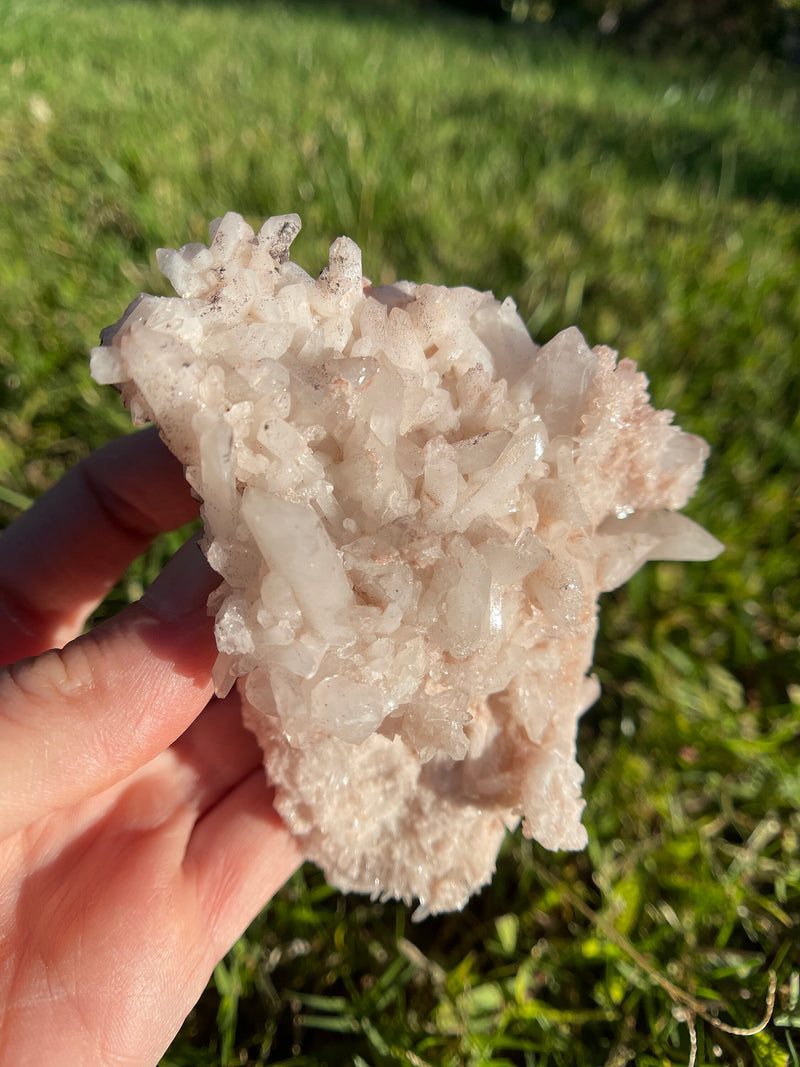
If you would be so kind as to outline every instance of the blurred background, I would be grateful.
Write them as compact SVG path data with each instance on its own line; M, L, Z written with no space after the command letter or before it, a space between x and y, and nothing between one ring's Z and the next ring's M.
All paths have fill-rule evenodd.
M155 249L205 239L208 220L234 209L256 226L268 215L297 211L305 222L292 257L316 274L334 237L345 232L362 246L365 272L377 283L403 278L510 293L540 343L568 325L636 360L650 378L654 402L712 445L707 474L688 512L727 545L713 565L652 564L604 602L595 664L604 694L580 725L579 758L586 771L588 851L554 855L516 835L508 837L494 882L462 914L412 923L405 907L338 895L309 866L292 881L229 954L162 1064L253 1064L686 1065L693 1043L677 987L736 1028L754 1027L764 1014L771 969L778 985L771 1021L757 1036L734 1035L696 1018L697 1064L800 1064L800 536L800 3L795 0L522 0L449 4L404 0L336 4L247 0L0 0L0 519L9 523L75 461L130 426L116 395L88 378L88 350L138 291L168 292L155 266ZM180 538L162 540L128 572L103 611L112 612L141 593Z

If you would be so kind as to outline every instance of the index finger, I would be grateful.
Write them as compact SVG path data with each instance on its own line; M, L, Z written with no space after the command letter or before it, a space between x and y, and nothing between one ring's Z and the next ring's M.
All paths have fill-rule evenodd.
M181 526L199 513L183 475L181 465L166 449L154 428L114 440L75 467L0 537L0 663L9 663L65 644L79 633L86 619L113 586L130 562L140 555L157 534Z

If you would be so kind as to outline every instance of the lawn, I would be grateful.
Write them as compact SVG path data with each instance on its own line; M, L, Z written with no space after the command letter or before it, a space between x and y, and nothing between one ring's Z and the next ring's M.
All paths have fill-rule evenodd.
M255 224L268 215L297 210L305 222L292 256L316 273L333 238L346 232L363 247L365 271L375 282L400 277L511 293L539 341L570 324L638 361L650 378L654 400L712 445L706 477L688 513L726 543L726 553L710 565L652 564L604 602L595 664L604 694L580 725L579 755L586 772L588 850L555 855L514 835L506 841L494 883L461 914L412 923L405 907L335 894L310 867L295 877L232 950L162 1063L166 1067L213 1064L363 1064L686 1065L695 1033L697 1064L800 1064L800 418L800 77L757 61L720 67L634 60L617 53L394 4L345 8L313 3L0 0L0 518L9 522L72 463L129 425L116 396L88 379L88 349L138 291L168 291L155 266L155 248L204 239L207 221L233 208ZM138 595L176 542L173 536L134 566L110 599L106 613ZM764 1014L774 973L775 1011L763 1032L747 1037L715 1027L754 1028Z

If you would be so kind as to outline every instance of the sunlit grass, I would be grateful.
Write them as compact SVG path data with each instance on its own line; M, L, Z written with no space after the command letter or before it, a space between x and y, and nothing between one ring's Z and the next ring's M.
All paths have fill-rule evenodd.
M308 4L0 1L0 514L10 520L69 464L128 425L115 396L89 381L87 348L139 290L167 291L155 268L155 247L202 239L208 219L235 208L255 223L267 215L297 209L305 221L294 254L311 272L322 266L331 239L346 232L363 246L365 270L376 282L404 277L511 293L539 340L575 322L591 341L615 346L649 372L655 400L713 445L708 474L690 511L728 546L712 566L652 565L605 603L596 664L605 694L580 727L590 846L584 855L552 855L518 837L508 839L494 884L462 914L411 925L405 908L335 895L310 868L296 877L230 955L163 1063L424 1064L686 1064L690 1035L663 978L741 1028L759 1021L772 967L779 977L775 1018L756 1039L722 1034L698 1019L698 1063L792 1064L791 1028L800 1026L798 978L800 899L800 611L800 424L800 111L797 79L762 67L715 71L641 63L579 45L418 13L413 17ZM111 607L136 596L164 560L162 544L128 574Z

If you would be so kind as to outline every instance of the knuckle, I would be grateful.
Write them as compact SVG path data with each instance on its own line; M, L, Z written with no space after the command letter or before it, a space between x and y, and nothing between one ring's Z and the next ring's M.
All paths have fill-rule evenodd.
M96 687L95 674L92 668L92 659L86 646L86 639L74 642L62 649L50 649L34 659L24 660L7 668L7 674L10 684L17 693L27 701L36 704L49 704L54 701L82 700Z

